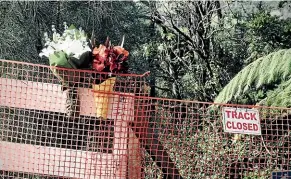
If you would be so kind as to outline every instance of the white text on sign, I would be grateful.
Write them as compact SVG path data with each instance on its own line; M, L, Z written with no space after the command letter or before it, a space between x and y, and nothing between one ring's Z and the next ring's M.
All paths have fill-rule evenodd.
M261 130L259 113L257 109L250 109L238 108L224 107L222 111L223 113L223 122L224 130L225 132L234 133L248 134L261 135Z

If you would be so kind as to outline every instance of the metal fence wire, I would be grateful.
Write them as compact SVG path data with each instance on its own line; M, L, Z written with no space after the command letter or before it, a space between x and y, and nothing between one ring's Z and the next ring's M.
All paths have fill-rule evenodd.
M20 62L0 60L0 178L99 178L109 179L168 178L218 178L239 178L271 178L273 172L283 172L291 169L290 146L290 108L285 108L235 105L231 104L217 104L202 102L154 98L148 97L149 89L145 75L113 75L96 73L84 70L80 71L56 68ZM225 108L251 110L256 109L259 113L259 118L261 135L243 134L237 134L225 132L223 118ZM240 126L229 123L229 128L243 128L244 124ZM68 84L65 89L59 82ZM250 120L250 116L241 116ZM253 125L250 130L257 130ZM235 112L229 114L242 115ZM56 71L59 77L55 77Z

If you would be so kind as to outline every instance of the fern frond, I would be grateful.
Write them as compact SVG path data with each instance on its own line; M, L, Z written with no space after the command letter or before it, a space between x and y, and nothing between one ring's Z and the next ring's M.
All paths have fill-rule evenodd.
M289 80L280 84L275 90L271 91L268 92L267 95L266 99L263 100L258 103L260 105L272 106L281 107L291 107L291 97L290 99L291 93L291 79L289 79Z
M223 89L216 98L214 102L217 103L227 103L250 92L254 90L256 91L264 86L275 85L279 85L287 80L291 79L291 49L280 50L272 53L264 57L258 59L247 66L236 75ZM280 102L285 104L284 100Z
M276 55L281 52L279 50L278 52L270 54L264 57L259 66L258 65L258 69L255 71L259 72L254 74L256 74L255 77L257 78L256 85L255 84L256 89L260 88L263 85L267 83L268 79L272 74L269 73L272 68L270 65L272 61L277 62L277 60L280 59L279 55ZM278 57L278 59L277 59L272 57Z

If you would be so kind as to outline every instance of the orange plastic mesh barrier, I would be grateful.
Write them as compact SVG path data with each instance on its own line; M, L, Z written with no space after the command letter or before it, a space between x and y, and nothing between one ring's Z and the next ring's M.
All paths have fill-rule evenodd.
M145 75L113 75L107 80L108 74L96 74L89 71L77 71L57 68L59 79L53 74L53 70L46 66L1 60L0 65L0 178L102 178L106 179L177 178L230 178L270 178L273 171L286 171L291 169L290 145L291 141L289 116L291 111L287 108L273 108L254 106L231 105L152 98L148 97L148 88ZM223 117L225 107L231 107L235 109L255 109L259 111L261 135L226 133L224 129ZM229 112L227 114L251 120L255 116ZM70 84L69 89L64 89L60 83L60 79Z

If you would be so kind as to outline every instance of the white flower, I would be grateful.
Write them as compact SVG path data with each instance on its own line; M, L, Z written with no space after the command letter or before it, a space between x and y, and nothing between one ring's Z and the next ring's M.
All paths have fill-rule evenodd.
M77 30L78 29L71 27L69 29L66 23L64 23L64 29L65 29L62 35L56 32L55 26L53 24L52 28L53 34L52 40L49 38L47 33L44 34L45 40L45 46L46 46L41 52L39 55L48 57L56 51L61 51L65 52L68 56L72 56L79 59L80 57L84 52L91 51L87 43L87 38L85 32L80 28Z
M48 46L48 47L43 49L41 53L39 55L40 57L44 56L48 57L52 54L53 54L55 50L50 46Z

